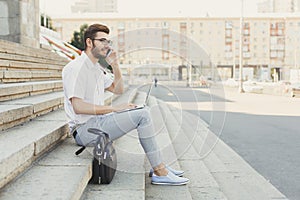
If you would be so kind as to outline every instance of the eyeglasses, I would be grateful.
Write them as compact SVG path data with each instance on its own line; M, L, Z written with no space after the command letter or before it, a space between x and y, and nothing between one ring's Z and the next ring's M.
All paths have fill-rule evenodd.
M100 41L103 45L107 45L110 46L114 43L110 40L105 39L107 38L102 38L98 39L91 39L94 40Z

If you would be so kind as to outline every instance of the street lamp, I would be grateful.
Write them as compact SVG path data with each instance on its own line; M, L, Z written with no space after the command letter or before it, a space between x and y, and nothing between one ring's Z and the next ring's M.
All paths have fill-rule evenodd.
M240 36L239 41L240 39L239 44L240 48L239 51L240 49L239 55L240 53L239 58L239 69L240 67L239 72L239 92L242 93L244 92L243 85L243 8L244 0L241 0L241 9L240 26Z

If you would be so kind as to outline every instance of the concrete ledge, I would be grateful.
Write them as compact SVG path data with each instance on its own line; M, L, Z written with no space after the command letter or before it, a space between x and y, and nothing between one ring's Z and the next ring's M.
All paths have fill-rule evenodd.
M7 83L25 82L32 81L37 81L56 80L61 80L61 72L55 71L50 72L44 71L32 71L29 70L25 71L3 71L3 78L0 79L0 82Z
M1 151L0 158L0 188L2 187L11 180L28 166L34 160L44 152L50 148L56 143L62 139L66 136L68 132L68 128L65 120L55 120L59 115L60 117L60 113L65 111L57 111L52 113L49 117L54 120L34 120L21 126L18 126L8 130L4 131L0 134L0 147Z
M203 161L218 183L223 193L230 199L286 199L286 197L282 194L270 183L257 172L235 152L219 138L208 129L205 127L196 129L196 137L193 137L193 145L199 154L203 157ZM198 120L202 121L201 119L196 117L190 113L184 112L185 125L188 124L190 128L192 124L197 124ZM192 131L186 131L186 133L190 133Z
M31 96L39 94L43 94L52 92L62 90L62 81L60 80L56 80L52 81L46 81L34 82L16 83L0 84L0 101L4 101L11 100L28 96Z
M50 199L75 200L80 198L92 174L91 167L91 162L92 156L86 150L79 156L77 156L73 153L79 148L74 143L73 138L68 138L58 147L43 158L35 163L24 175L20 177L12 184L6 186L1 193L1 198L6 200L11 199L43 199L47 200Z
M66 123L66 118L64 110L59 110L37 118L27 123L1 132L0 135L0 188L3 187L0 194L2 199L79 199L83 192L91 176L91 162L92 158L91 149L86 150L79 156L75 156L75 152L79 147L74 144L73 138L64 139L68 134L68 127ZM126 186L123 182L127 183L128 175L120 175L121 185ZM106 92L106 98L119 100L118 97ZM29 98L21 99L14 101L22 104L27 103ZM63 139L65 141L52 151L48 151ZM144 189L139 189L139 192L133 192L136 196L140 197ZM140 177L142 176L140 187L144 188L144 173ZM35 100L30 103L37 103L44 98L34 98ZM124 156L122 162L126 165L128 157ZM33 161L40 157L43 154L43 158L37 161L32 165ZM27 169L26 173L21 173ZM108 194L110 189L105 192ZM144 162L143 158L140 162ZM118 181L117 177L114 181Z
M176 150L176 146L174 144L174 140L171 139L170 135L171 135L169 127L167 121L171 120L172 116L166 117L163 112L159 104L155 98L149 98L149 106L151 110L152 117L154 124L155 128L156 138L158 145L162 154L163 160L167 165L171 166L176 169L181 169L180 163L178 162L179 157ZM146 179L146 199L176 199L191 200L192 198L191 194L189 190L188 185L180 186L175 188L174 186L159 186L151 184L151 180L148 176L148 172L150 165L146 171L145 175ZM185 144L180 144L183 145Z
M49 66L56 66L56 67L52 69L60 69L67 63L67 60L64 61L64 62L57 60L48 60L46 55L44 58L43 58L27 56L21 55L11 54L0 52L0 59L3 60L11 61L22 62L26 63L27 62L35 64L35 63L46 64ZM60 65L60 68L59 67Z
M59 71L63 71L62 70L65 65L59 65L43 63L35 63L34 61L30 62L25 62L13 60L0 60L0 68L4 70L21 70L19 71L26 70L31 70L35 71L40 70Z
M30 105L11 105L4 104L0 105L0 125L2 125L16 120L31 116L33 112L33 107Z
M53 93L19 99L11 101L5 102L0 103L0 117L1 121L0 126L0 131L17 125L41 115L57 109L63 105L63 94L64 93L60 92Z
M21 55L29 57L34 57L43 59L52 60L56 62L59 61L64 62L68 62L68 60L62 57L61 57L55 53L45 49L39 48L35 48L27 47L23 45L16 43L11 42L4 40L0 40L0 52L1 52L14 55Z

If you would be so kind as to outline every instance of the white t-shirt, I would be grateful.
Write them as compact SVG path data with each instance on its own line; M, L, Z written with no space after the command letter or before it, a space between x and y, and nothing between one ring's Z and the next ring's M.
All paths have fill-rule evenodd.
M99 63L94 64L84 52L81 55L81 56L72 61L65 66L62 72L63 85L64 93L64 105L65 111L69 120L69 125L71 129L75 125L84 123L95 115L75 114L70 99L74 97L80 98L84 100L85 102L97 105L104 105L104 95L105 89L112 85L113 80L110 77L105 75L104 72Z

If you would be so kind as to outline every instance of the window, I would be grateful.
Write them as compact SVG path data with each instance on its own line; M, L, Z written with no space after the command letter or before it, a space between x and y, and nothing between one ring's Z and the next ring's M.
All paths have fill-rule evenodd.
M169 25L168 22L163 22L162 25L163 28L168 28Z
M232 29L233 28L232 21L226 21L225 24L225 28L228 29Z
M124 29L125 27L125 23L123 22L119 22L118 27L120 29Z
M231 52L232 51L230 43L229 45L228 43L225 47L225 52Z
M278 58L284 58L284 52L282 51L278 51L277 54Z
M227 37L232 37L232 31L230 30L226 30L225 35Z
M273 58L277 57L277 52L275 51L271 51L270 53L270 57Z

